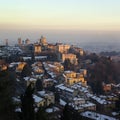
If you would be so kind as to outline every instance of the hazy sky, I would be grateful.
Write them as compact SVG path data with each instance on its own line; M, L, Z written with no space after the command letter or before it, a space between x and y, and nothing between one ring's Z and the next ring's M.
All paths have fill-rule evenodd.
M0 25L2 29L16 29L25 28L36 29L40 28L59 29L70 29L91 30L120 30L120 0L1 0L0 3Z
M120 28L120 0L0 0L0 41L5 39L7 38L11 40L12 41L17 40L18 37L22 37L22 39L24 39L29 38L33 40L37 40L40 36L41 35L43 35L47 37L48 41L50 40L54 41L55 40L59 41L60 40L67 41L65 40L71 41L69 40L76 41L88 41L86 42L95 41L119 41L120 39L120 32L119 34ZM115 31L117 31L117 35L116 33Z

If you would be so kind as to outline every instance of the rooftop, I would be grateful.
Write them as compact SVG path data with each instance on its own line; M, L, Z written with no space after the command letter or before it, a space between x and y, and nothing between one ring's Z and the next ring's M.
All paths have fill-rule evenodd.
M94 112L88 111L81 113L82 116L93 119L94 120L118 120L118 119L105 115Z

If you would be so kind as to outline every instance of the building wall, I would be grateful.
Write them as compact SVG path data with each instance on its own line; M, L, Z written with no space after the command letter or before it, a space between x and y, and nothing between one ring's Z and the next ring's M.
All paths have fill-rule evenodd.
M41 51L41 46L39 45L34 45L34 52L35 54L39 54Z
M56 51L56 45L48 44L47 48L48 46L48 49L55 51Z
M85 104L85 99L76 99L75 101L75 98L73 102L76 106L77 105Z
M7 69L7 65L0 65L0 71L8 70Z
M68 53L69 48L70 50L70 45L65 45L61 44L63 45L57 45L57 51L61 53Z
M53 81L54 80L44 79L43 82L43 87L45 88L50 87L54 84Z
M106 92L111 91L111 85L110 84L106 84L103 86L103 90Z
M37 107L41 107L45 106L45 100L43 98L43 100L38 103L37 102Z
M81 73L85 76L87 76L87 70L85 69L80 69L80 73Z
M27 45L30 44L30 40L28 39L26 39L25 41L25 45L26 43Z
M66 82L68 85L72 85L76 83L81 82L85 84L85 79L83 78L68 78Z
M50 104L54 104L55 103L55 99L54 95L49 95L45 96L46 101L46 105L49 106Z
M17 68L15 69L18 71L22 71L23 69L26 64L25 62L20 62L22 63L19 63Z
M45 37L41 36L40 43L43 47L44 46L48 45L47 41Z
M66 60L64 59L69 59L72 64L77 64L77 58L75 54L62 54L62 56L61 61L64 62Z
M71 71L66 71L64 72L65 78L64 76L65 80L65 83L68 85L72 85L76 83L81 82L83 86L86 86L87 84L87 82L82 74Z
M63 73L67 76L65 77L74 78L76 77L76 72L70 71L66 71Z

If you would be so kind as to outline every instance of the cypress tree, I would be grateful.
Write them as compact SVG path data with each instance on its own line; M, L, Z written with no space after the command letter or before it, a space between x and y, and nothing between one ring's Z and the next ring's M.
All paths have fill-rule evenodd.
M15 108L12 97L13 97L15 89L14 91L14 84L15 82L13 78L15 77L11 76L12 72L11 74L10 71L6 70L4 71L0 71L0 120L12 120L16 119L15 116Z
M32 88L31 83L27 88L25 92L25 94L21 95L21 108L23 119L24 120L35 120L34 106L34 100L32 96L33 92L34 92L34 88Z

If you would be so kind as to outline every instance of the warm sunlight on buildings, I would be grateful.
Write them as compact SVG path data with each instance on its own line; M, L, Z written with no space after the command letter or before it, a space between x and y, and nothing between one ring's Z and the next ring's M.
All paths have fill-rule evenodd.
M68 53L70 54L62 54L62 58L61 59L63 63L66 59L69 59L72 64L77 64L77 58L75 54Z
M16 69L16 71L22 71L24 67L26 64L25 62L21 62L19 63L18 64L18 65Z
M66 45L62 44L59 45L58 43L57 48L57 52L64 53L68 53L69 48L70 50L70 45Z
M34 47L34 52L35 54L39 54L41 51L41 45L37 44L35 44Z
M0 65L0 71L8 70L7 69L7 65Z
M66 71L64 72L65 78L65 83L68 85L72 85L76 83L81 82L83 86L86 86L87 84L87 82L84 77L81 73L77 73L72 71Z

